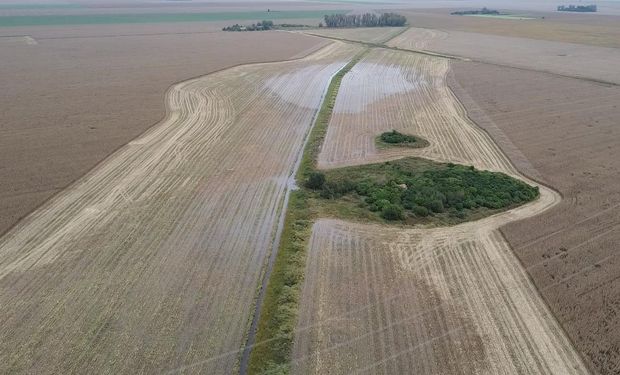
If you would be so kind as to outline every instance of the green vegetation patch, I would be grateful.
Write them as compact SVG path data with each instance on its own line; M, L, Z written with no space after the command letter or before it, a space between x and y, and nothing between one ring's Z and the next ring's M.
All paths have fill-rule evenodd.
M314 201L312 205L324 215L356 220L358 216L365 220L388 221L399 221L409 224L421 223L452 224L485 216L534 200L539 194L538 187L534 187L502 173L478 170L473 167L435 162L418 158L407 158L389 162L344 168L322 172L314 171L306 180L305 187Z
M236 20L281 19L322 18L326 12L335 13L347 13L348 10L327 11L325 10L301 10L299 11L271 11L227 12L192 13L152 13L130 14L102 14L80 15L52 15L30 16L0 16L0 27L25 26L98 24L120 24L143 23L188 22L202 22Z
M382 147L391 146L401 146L417 148L426 147L429 143L425 140L420 137L404 134L399 132L395 130L391 130L393 131L383 133L376 138L376 142L378 146Z

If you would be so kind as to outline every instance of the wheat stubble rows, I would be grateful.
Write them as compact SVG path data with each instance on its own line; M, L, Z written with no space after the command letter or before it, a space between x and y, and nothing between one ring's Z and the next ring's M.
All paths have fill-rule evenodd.
M408 229L321 219L313 227L292 364L296 373L333 373L516 374L582 374L587 372L579 356L550 312L497 228L505 223L534 215L556 204L561 197L553 191L540 185L541 197L533 203L480 220L451 227ZM446 162L451 161L506 173L535 184L521 176L487 134L472 123L444 82L449 65L447 60L375 48L343 80L318 164L324 168L383 161L413 155ZM377 149L373 138L389 128L424 137L431 145L424 149Z
M335 43L301 60L237 67L178 84L167 92L168 115L163 121L107 159L100 166L24 220L0 240L0 315L3 321L0 331L0 372L83 373L104 369L112 373L161 372L196 363L191 372L230 373L235 367L252 310L257 286L268 252L290 174L329 80L356 53L356 47Z

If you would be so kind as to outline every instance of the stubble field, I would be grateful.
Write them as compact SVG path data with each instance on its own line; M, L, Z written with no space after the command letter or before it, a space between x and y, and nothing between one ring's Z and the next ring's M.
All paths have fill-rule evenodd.
M620 192L617 179L620 174L618 140L620 136L617 120L620 116L620 88L539 73L481 64L459 62L454 64L454 79L451 84L475 121L489 131L523 172L556 187L563 196L561 203L541 215L505 226L502 231L544 298L577 347L594 370L603 374L614 374L620 371L620 328L617 317L620 310L620 262L617 255L620 219ZM525 164L518 161L524 155L529 162Z
M376 43L381 43L391 39L394 36L404 29L401 27L375 27L373 28L351 28L337 29L323 28L315 29L305 32L308 34L349 40L361 42Z
M326 43L317 38L280 32L255 34L221 33L204 33L194 25L161 25L115 27L61 27L30 30L32 37L0 38L2 61L0 65L0 84L5 92L0 97L2 120L0 124L0 233L4 232L24 216L92 168L105 157L140 134L161 119L165 113L164 92L175 82L242 63L282 60L302 56ZM18 31L8 28L0 30L2 35L19 35L27 30ZM239 48L228 48L232 43Z
M313 227L292 362L295 373L525 373L587 373L583 363L497 229L503 224L539 213L557 204L561 196L539 184L541 197L534 203L484 219L447 228L428 229L405 229L321 219ZM468 120L464 111L446 86L448 60L376 49L361 61L344 77L319 160L319 167L332 167L378 161L413 154L440 161L452 161L519 176L512 165L487 134ZM432 144L426 149L409 149L394 154L377 152L372 142L378 133L391 128L424 137ZM373 79L389 84L373 84ZM412 117L399 118L402 113Z
M453 10L449 9L406 10L402 12L407 18L410 24L414 27L447 31L458 31L491 35L570 43L576 43L594 46L620 48L620 25L619 21L620 7L615 1L616 12L602 12L596 15L586 14L556 12L552 11L558 4L553 3L547 4L547 9L535 9L540 0L527 5L523 2L508 2L512 5L519 4L523 7L518 10L507 10L511 14L518 14L536 17L532 20L516 20L455 16L448 14ZM494 5L495 9L506 10L499 5ZM478 8L486 4L477 4Z
M257 286L271 243L289 177L330 77L357 52L354 46L333 44L302 60L237 67L175 85L167 94L168 116L142 136L117 151L102 164L22 221L0 240L0 315L4 319L0 334L1 371L51 373L89 372L103 370L118 373L181 371L192 373L229 373L234 371L251 315Z
M439 31L416 28L410 28L397 39L390 41L389 45L405 49L418 46L418 49L458 56L478 61L540 71L544 71L564 75L584 78L620 84L620 71L616 68L620 62L620 49L559 42L502 36L456 31ZM416 42L419 40L428 40L423 44ZM428 39L429 33L433 33L432 39Z
M480 140L484 138L483 132L467 120L464 111L445 84L445 79L450 62L446 59L384 49L374 49L345 76L335 106L318 162L319 168L329 168L383 161L408 156L418 156L444 162L454 162L473 165L478 168L515 174L515 169L502 157L500 149ZM377 135L392 129L421 137L431 143L428 147L417 149L397 147L379 148L375 141Z

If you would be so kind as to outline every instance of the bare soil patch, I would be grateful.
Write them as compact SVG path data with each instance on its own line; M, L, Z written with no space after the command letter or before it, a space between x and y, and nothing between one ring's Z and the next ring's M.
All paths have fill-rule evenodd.
M48 198L82 175L115 150L140 134L164 116L164 93L172 83L241 63L280 60L299 56L326 43L318 38L279 32L255 34L219 33L177 33L197 30L193 28L152 25L143 27L107 28L68 28L36 29L31 34L38 42L38 46L21 43L2 46L2 63L0 67L0 83L4 93L0 98L0 233L5 231Z
M620 191L618 184L620 153L618 119L620 115L620 88L533 72L472 63L458 62L453 65L456 80L451 83L474 120L489 131L511 157L517 160L526 158L529 166L515 162L523 172L541 178L562 193L563 199L559 205L541 215L506 225L502 231L557 318L593 369L604 374L614 374L620 372L620 323L617 318L620 308L620 262L616 245L620 240Z

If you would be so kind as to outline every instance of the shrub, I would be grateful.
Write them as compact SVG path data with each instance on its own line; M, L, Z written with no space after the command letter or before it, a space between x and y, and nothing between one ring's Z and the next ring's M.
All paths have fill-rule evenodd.
M319 172L312 172L309 177L306 183L306 187L311 188L309 189L317 190L322 189L325 183L325 176L323 173Z
M381 215L384 219L389 220L402 220L404 216L403 214L403 210L400 206L392 204L387 204L389 205L384 206L383 211L382 209Z
M412 136L403 134L394 130L390 132L385 132L380 135L381 141L392 144L407 143L412 143L416 142L416 138Z
M420 217L424 217L428 216L429 212L427 208L423 206L415 206L412 211L415 215Z
M433 200L429 202L428 202L426 206L426 208L427 208L433 212L438 213L440 213L444 211L444 206L441 200Z

